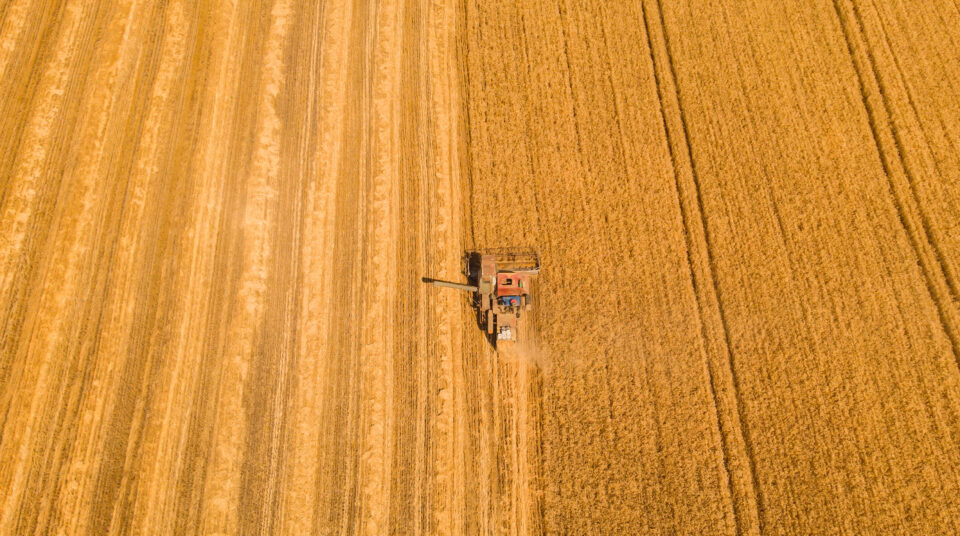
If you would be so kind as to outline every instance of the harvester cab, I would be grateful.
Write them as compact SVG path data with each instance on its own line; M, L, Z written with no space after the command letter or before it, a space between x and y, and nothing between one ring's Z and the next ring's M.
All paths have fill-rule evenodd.
M478 314L478 322L485 330L492 344L504 341L518 341L524 311L530 311L533 307L533 286L540 269L539 257L536 252L530 249L509 248L471 252L464 256L464 272L468 280L468 285L426 278L422 281L438 286L473 292L473 305Z

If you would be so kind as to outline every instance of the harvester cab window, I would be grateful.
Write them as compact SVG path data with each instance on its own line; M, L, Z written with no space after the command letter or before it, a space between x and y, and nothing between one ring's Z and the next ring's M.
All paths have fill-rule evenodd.
M506 279L505 279L503 284L507 286L509 286L513 285L513 280L508 278Z

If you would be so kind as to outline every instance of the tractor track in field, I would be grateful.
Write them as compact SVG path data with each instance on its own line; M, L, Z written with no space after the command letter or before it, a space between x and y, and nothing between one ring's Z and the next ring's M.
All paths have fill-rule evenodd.
M701 320L701 337L723 357L708 359L707 366L710 372L710 387L716 413L717 425L723 444L724 464L733 501L734 516L739 533L747 534L762 531L763 508L761 492L757 484L755 462L744 428L745 422L730 344L730 337L719 296L706 221L702 208L702 197L680 96L676 89L676 75L662 13L662 7L657 0L656 7L667 68L664 73L669 79L672 88L671 109L677 109L672 126L667 118L668 112L664 103L666 90L657 73L658 64L651 37L646 2L642 6L642 14L660 106L664 132L672 164L686 241L688 270L697 296L697 306ZM733 403L718 396L722 392L732 392ZM705 307L709 308L715 321L708 322L705 318ZM677 121L683 136L677 138ZM743 469L742 458L746 459L747 470ZM703 284L704 279L710 281L709 288Z
M840 0L834 0L834 7L843 30L851 60L858 76L864 107L868 116L879 159L889 182L890 194L896 207L901 225L909 236L919 264L923 267L928 292L937 305L940 321L952 344L954 357L960 367L960 309L956 308L960 300L960 296L940 246L934 238L929 219L917 196L915 184L917 180L904 158L904 145L897 127L888 119L892 116L890 100L878 73L874 53L865 40L862 18L855 3L847 2L849 13L845 15ZM878 109L871 103L878 100L882 103L882 109ZM916 115L916 109L908 94L908 101ZM858 55L856 51L861 48L865 52ZM853 47L855 38L859 47ZM898 73L901 68L894 62Z

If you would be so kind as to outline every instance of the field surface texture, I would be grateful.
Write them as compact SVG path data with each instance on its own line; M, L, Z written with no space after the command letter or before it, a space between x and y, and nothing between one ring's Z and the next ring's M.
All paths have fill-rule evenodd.
M0 534L946 534L960 532L960 11L954 0L675 1L341 0L0 0ZM543 268L523 341L494 350L478 327L467 295L421 284L423 275L460 281L465 250L526 245L539 250Z

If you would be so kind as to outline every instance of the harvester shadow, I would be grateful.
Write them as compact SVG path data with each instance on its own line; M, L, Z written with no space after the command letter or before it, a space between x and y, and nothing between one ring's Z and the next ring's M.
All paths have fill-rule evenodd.
M484 337L490 346L495 350L497 349L496 338L495 334L487 333L485 317L484 313L476 308L474 308L475 318L478 328L484 335Z
M464 251L461 257L466 277L470 284L479 286L479 275L481 271L481 253L477 251ZM484 337L493 350L497 350L497 341L496 334L491 333L487 333L486 314L481 308L475 296L470 296L469 302L474 314L475 321L478 328L484 335Z

